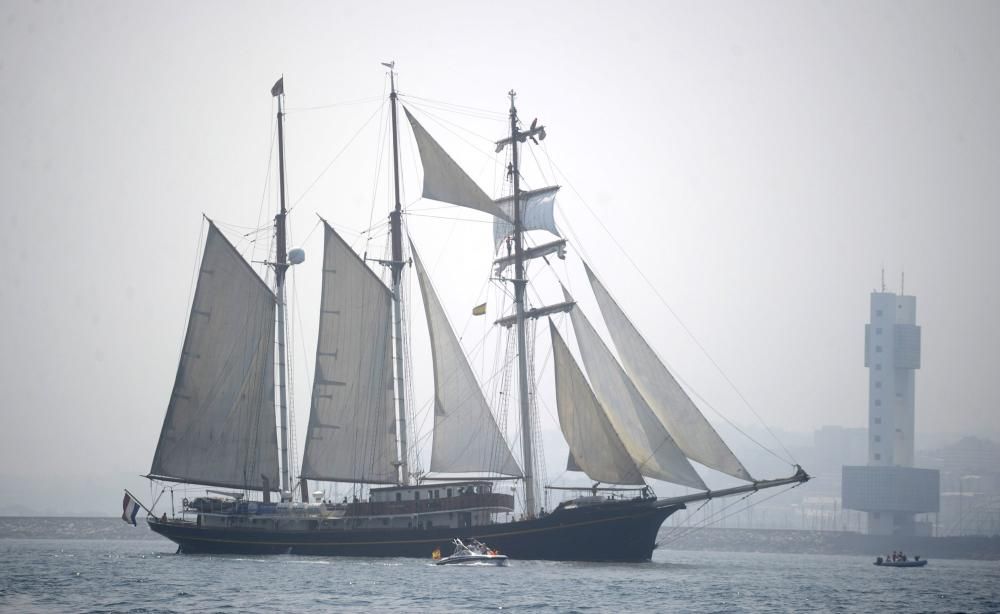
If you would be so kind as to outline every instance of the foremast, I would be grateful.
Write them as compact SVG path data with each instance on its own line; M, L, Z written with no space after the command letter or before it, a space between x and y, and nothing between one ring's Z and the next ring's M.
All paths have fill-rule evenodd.
M403 257L403 239L402 235L397 113L397 95L394 82L394 62L382 63L389 68L391 89L390 94L394 194L394 208L390 214L391 254L390 262L392 281L391 287L392 297L395 377L396 398L399 450L399 457L397 462L399 469L399 484L406 485L410 483L409 469L407 460L408 456L407 428L405 399L406 393L404 363L402 303L402 274L405 263Z
M518 361L518 375L519 407L523 459L522 468L524 475L526 512L529 517L534 515L536 508L536 498L534 478L533 433L530 411L527 364L524 298L527 281L524 274L523 227L521 220L519 166L519 128L515 103L516 91L510 90L511 171L513 191L512 199L513 211L514 275L513 282L515 293L515 325Z
M281 467L280 480L281 498L287 497L290 492L289 469L289 425L286 333L285 318L285 277L289 265L287 256L286 209L286 184L283 134L284 114L283 76L273 86L271 92L278 102L277 121L279 164L279 179L280 211L275 217L276 251L275 261L272 265L275 272L277 327L277 346L278 392L280 424L279 437L279 448ZM265 489L265 500L269 494Z
M509 280L514 285L515 303L514 325L517 342L519 403L522 447L522 469L524 474L526 515L530 517L535 515L537 509L533 442L534 437L530 406L530 395L525 322L527 317L536 318L547 313L565 310L566 304L533 310L529 313L525 308L525 290L527 283L525 272L525 260L542 254L526 254L523 244L524 225L521 198L518 144L530 139L534 142L545 137L545 128L534 121L528 130L522 131L519 126L515 101L517 93L512 89L509 93L510 101L510 137L497 143L498 153L507 144L511 145L511 162L509 172L512 181L511 216L514 251L513 257L514 279ZM496 323L509 326L502 318Z

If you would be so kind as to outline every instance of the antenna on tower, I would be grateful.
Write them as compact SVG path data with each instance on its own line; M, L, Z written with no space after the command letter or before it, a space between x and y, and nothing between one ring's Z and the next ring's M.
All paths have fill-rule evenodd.
M900 294L903 295L905 294L904 287L905 289L905 272L901 272L901 289Z
M885 287L885 272L884 265L881 270L881 292L885 292L886 288Z

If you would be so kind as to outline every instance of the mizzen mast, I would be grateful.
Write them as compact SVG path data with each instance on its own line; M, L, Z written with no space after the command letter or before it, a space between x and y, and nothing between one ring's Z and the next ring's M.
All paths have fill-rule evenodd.
M404 266L402 240L400 187L397 116L397 95L394 82L394 61L382 64L389 68L391 91L390 96L394 193L394 208L389 216L391 240L391 259L393 320L395 376L398 423L399 456L398 463L400 473L399 483L405 485L410 483L407 443L407 430L405 396L402 313L402 288L401 279Z
M289 456L287 356L285 316L285 279L288 266L286 228L286 182L283 134L284 114L283 76L272 86L271 93L278 100L277 123L278 138L280 211L275 217L276 245L276 258L272 265L275 271L277 306L277 353L280 426L279 437L279 446L281 463L280 484L282 499L290 492L289 471Z

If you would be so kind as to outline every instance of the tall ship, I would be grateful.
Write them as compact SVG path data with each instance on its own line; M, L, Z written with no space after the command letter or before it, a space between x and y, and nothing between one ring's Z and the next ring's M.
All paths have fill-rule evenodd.
M144 507L149 527L188 553L284 553L338 556L425 557L456 539L478 539L514 559L641 561L650 559L663 521L689 503L805 482L810 477L796 465L788 478L755 480L727 446L611 294L586 261L582 264L611 342L607 343L565 287L556 303L537 306L528 299L528 266L567 256L568 245L553 221L558 186L523 189L520 162L524 151L546 137L545 126L520 122L514 92L509 93L509 132L494 144L506 167L501 196L489 197L398 98L392 63L389 67L393 206L389 213L386 258L360 256L331 224L323 220L322 284L309 416L301 462L293 455L295 430L289 417L290 389L286 279L290 268L304 261L304 251L288 248L284 140L284 81L276 82L279 203L273 226L274 250L265 264L273 275L261 276L213 221L206 218L207 232L177 372L149 475L160 494L148 509L126 491L126 518ZM506 348L497 371L507 382L490 403L418 253L419 238L409 239L400 193L400 116L404 117L419 154L423 198L492 215L494 251L491 281L506 290L508 309L494 322ZM542 324L536 343L550 352L558 421L569 450L565 473L588 480L582 489L549 484L538 463L541 440L533 385L536 324ZM412 412L412 361L429 361L433 371L429 468L424 472ZM429 338L430 356L411 357L408 291L409 276L416 276ZM736 487L710 490L691 461L741 480ZM177 487L203 489L162 514L155 511L158 499ZM657 498L648 479L687 486L692 494ZM508 401L518 426L512 437L497 406ZM562 500L546 510L544 489L561 489ZM346 489L347 496L330 497L321 484Z

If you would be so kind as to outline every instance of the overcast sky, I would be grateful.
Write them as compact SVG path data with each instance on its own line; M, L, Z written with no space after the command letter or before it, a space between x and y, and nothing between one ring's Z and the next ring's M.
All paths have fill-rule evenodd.
M55 508L58 492L114 493L149 467L175 374L198 254L203 213L220 222L231 238L269 221L277 202L269 180L275 110L268 88L284 73L288 105L288 169L293 244L305 246L309 259L295 274L297 423L306 424L316 321L317 265L322 249L317 214L333 222L359 250L383 248L357 235L388 211L386 161L379 148L387 80L381 61L396 60L404 101L490 192L502 191L490 140L504 137L508 90L516 89L523 119L541 118L550 138L525 159L529 182L557 181L564 186L557 219L578 254L585 256L660 353L703 398L739 425L759 424L726 377L772 429L807 432L826 424L867 425L867 372L862 365L869 296L885 267L888 288L917 295L917 323L923 327L923 365L916 378L918 446L936 436L967 433L999 437L1000 257L1000 4L993 2L763 2L264 3L27 2L0 3L0 240L7 262L0 272L0 315L6 327L0 365L0 505L38 496ZM404 161L404 188L411 232L478 367L493 356L473 349L493 318L469 319L489 272L490 231L485 219L420 200L413 161ZM556 265L591 315L596 315L576 259ZM417 367L416 406L425 408L431 393L426 358ZM541 270L536 275L542 300L559 294ZM403 130L403 154L413 154L412 138ZM424 351L423 333L414 330L414 350ZM547 459L554 474L562 456Z

